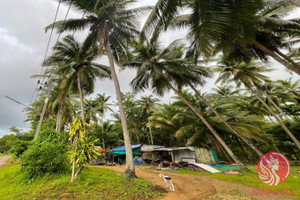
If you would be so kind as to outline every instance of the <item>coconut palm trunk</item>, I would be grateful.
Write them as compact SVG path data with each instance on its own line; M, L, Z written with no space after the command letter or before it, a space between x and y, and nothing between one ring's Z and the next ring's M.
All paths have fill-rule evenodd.
M297 64L293 62L294 63L291 63L279 55L270 50L258 42L254 40L252 43L254 46L262 51L267 54L280 63L290 70L294 72L299 75L300 75L300 66Z
M183 95L168 81L166 81L168 85L182 100L201 120L211 132L214 136L220 143L224 148L237 165L241 168L244 169L246 168L242 162L240 161L239 160L227 145L224 141L214 129L209 123L200 113L187 99L185 99Z
M151 127L149 127L149 131L148 138L149 144L152 144L153 145L154 144L153 139L152 131ZM150 123L150 121L148 118L148 123ZM150 138L149 139L149 137L150 137ZM150 143L150 142L151 142L152 143Z
M65 97L65 93L63 92L60 97L59 108L57 115L56 127L55 131L56 129L56 132L60 132L61 130L62 124L63 108L63 104Z
M114 82L115 89L117 97L120 114L121 121L122 125L123 135L125 144L126 152L126 161L125 176L132 178L136 177L134 164L133 161L133 155L131 146L131 142L128 130L128 124L127 126L126 116L123 104L120 87L116 72L115 70L113 56L110 48L108 42L106 42L105 46L105 50L107 54L111 70L112 78Z
M85 125L85 116L84 105L83 90L82 92L81 81L80 76L78 76L77 79L77 84L80 97L81 113L82 120L83 122L84 127Z
M152 146L154 144L153 139L153 137L151 127L149 127L149 133Z
M244 86L259 100L270 113L277 121L284 130L290 137L295 143L300 150L300 144L298 140L296 138L291 132L285 125L282 121L276 114L263 100L251 87L247 86Z
M78 137L76 136L75 136L73 144L75 145L75 155L72 162L72 171L71 178L71 182L74 182L75 178L75 174L76 164L76 159L77 145L77 141Z
M225 120L223 116L218 113L214 108L200 93L190 82L189 85L199 97L214 113L232 132L233 133L248 145L253 151L257 153L260 158L261 156L262 158L263 154L260 150L256 148L254 144L246 138L243 136L233 127Z
M265 92L266 97L276 109L279 113L280 115L279 116L283 119L284 116L286 119L287 120L289 120L288 116L286 116L281 108L274 102L270 96L271 95L269 95L266 93Z
M265 92L266 97L270 102L276 109L276 110L280 112L280 115L283 115L284 114L281 108L274 102L270 96L271 95L269 95L266 93Z
M223 154L225 158L226 158L229 163L234 162L233 160L224 149L222 145L221 146L220 142L218 142L216 138L211 135L208 135L208 137L213 145L218 149L219 153Z
M61 105L57 114L57 118L56 127L55 131L58 132L62 131L61 130L62 120L62 114L63 116Z

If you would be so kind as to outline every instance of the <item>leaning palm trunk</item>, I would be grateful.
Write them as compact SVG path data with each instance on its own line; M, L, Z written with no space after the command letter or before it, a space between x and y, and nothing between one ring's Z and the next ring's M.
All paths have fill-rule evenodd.
M272 99L267 93L265 93L266 97L270 102L276 109L278 112L279 110L280 115L283 115L284 114L282 110Z
M214 113L233 133L238 137L244 141L249 147L261 157L263 156L263 153L258 149L254 146L254 144L246 138L233 127L225 120L223 116L218 113L213 107L200 93L190 82L189 85L199 97Z
M200 113L187 99L185 99L183 95L176 89L173 86L169 81L166 81L168 85L182 100L201 120L211 132L214 136L217 139L227 152L234 161L240 168L245 169L245 168L244 164L240 161L238 159L235 155L223 140L219 135L213 128L209 123Z
M270 113L277 121L284 130L291 138L295 143L300 150L300 144L299 142L291 132L285 125L279 117L274 112L260 97L251 87L247 86L245 87L261 102Z
M84 127L85 125L85 116L84 107L84 103L83 92L81 86L81 81L79 75L77 78L77 83L80 96L81 113L82 120L83 122Z
M288 121L290 119L285 115L283 111L272 99L266 92L265 94L267 98L279 113L280 115L279 116L283 119L284 116Z
M255 47L259 49L270 56L283 65L290 70L294 72L299 75L300 75L300 66L294 62L290 62L283 57L275 53L264 46L258 42L254 40L252 43ZM281 54L282 56L282 53Z
M113 79L119 107L121 120L123 133L126 151L126 161L125 176L132 178L136 177L134 164L133 161L133 155L131 146L131 142L129 134L128 129L125 112L122 99L120 87L116 72L115 70L113 56L110 48L108 42L106 42L105 46L105 50L107 54L111 70L112 77Z

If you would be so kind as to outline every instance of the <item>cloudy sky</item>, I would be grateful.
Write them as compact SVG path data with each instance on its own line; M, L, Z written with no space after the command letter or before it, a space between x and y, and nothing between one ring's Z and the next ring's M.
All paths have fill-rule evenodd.
M24 115L22 111L24 107L6 98L8 96L28 105L30 102L37 80L30 78L33 75L39 74L41 70L41 64L43 61L50 32L45 33L44 28L48 25L53 22L55 13L58 3L52 0L12 0L6 1L2 0L0 3L0 137L9 133L9 127L14 126L21 128L28 128L28 125L23 123ZM129 83L135 75L134 71L126 70L119 73L120 84L123 92L130 91ZM115 99L114 89L112 81L98 81L95 93L106 93ZM162 35L160 40L164 43L167 44L176 39L182 39L185 34L184 30L179 32L169 32ZM274 62L272 65L277 69L271 76L272 79L284 79L292 76L281 66ZM58 20L63 20L69 6L62 5L58 14ZM149 5L154 5L156 0L140 0L136 6ZM67 18L77 18L82 16L73 9ZM209 91L213 86L213 80L209 80L204 89ZM300 9L292 12L290 17L300 17ZM75 36L79 39L84 39L86 33L76 33ZM163 102L169 102L172 94L161 98ZM52 38L51 47L53 46L57 38L55 33ZM107 65L106 57L100 60ZM53 52L49 49L48 56Z

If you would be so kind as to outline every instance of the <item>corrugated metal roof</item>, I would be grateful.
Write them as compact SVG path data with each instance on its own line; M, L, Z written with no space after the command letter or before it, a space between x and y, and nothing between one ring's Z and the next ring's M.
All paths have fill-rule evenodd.
M110 150L111 152L118 151L125 151L126 150L125 146L121 146L119 147L118 147L114 149ZM136 149L142 146L142 144L135 144L131 145L132 149Z
M163 148L165 146L157 145L147 145L143 144L141 148L141 151L146 151L155 149L159 148Z
M172 151L187 150L194 151L196 150L192 147L175 147L171 148L158 148L151 150L145 150L145 152L149 152L162 151L166 151L170 152Z

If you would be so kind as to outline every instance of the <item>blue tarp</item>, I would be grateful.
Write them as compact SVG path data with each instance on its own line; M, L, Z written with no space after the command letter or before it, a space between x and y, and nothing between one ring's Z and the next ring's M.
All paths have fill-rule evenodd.
M125 151L126 150L125 146L121 146L119 147L118 147L114 149L110 150L111 152L120 151ZM141 147L143 145L141 144L135 144L131 145L132 147L132 149L136 149Z

